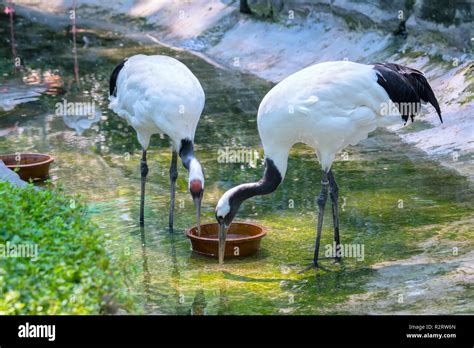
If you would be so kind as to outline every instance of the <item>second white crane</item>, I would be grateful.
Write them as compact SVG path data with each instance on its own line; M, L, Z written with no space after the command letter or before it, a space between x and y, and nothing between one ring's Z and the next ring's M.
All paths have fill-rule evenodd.
M420 111L422 101L431 103L436 110L442 123L440 108L434 94L423 73L417 70L391 63L367 65L344 61L336 61L313 65L291 75L279 83L269 91L260 104L257 120L258 128L265 154L265 170L263 178L258 182L238 185L224 193L216 206L216 218L219 224L219 263L223 262L225 248L226 230L233 220L241 204L246 200L256 195L268 194L274 191L284 179L287 168L289 151L295 143L304 143L314 148L322 168L322 188L316 203L319 208L316 240L313 261L310 267L318 267L318 256L324 211L329 191L332 202L332 210L336 248L340 248L338 208L338 188L331 167L337 153L349 145L355 145L378 127L391 125L414 118Z

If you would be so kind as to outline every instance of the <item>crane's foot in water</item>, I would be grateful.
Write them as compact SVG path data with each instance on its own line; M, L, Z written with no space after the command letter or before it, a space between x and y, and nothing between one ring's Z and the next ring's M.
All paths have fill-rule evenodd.
M296 273L300 274L304 273L312 269L316 270L320 270L319 269L327 271L327 269L323 267L320 266L319 263L315 263L314 260L311 264L302 270Z
M301 269L298 273L297 271L298 274L302 274L312 269L316 269L315 270L320 268L318 264L315 264L314 262L312 263L308 266L302 270Z
M309 259L307 260L312 260L311 264L302 270L296 273L300 274L304 273L307 271L312 269L317 270L319 269L327 271L328 269L325 268L320 265L319 262L315 262L313 259ZM340 264L341 262L341 258L333 257L322 257L318 259L318 261L328 259L333 259L335 264Z

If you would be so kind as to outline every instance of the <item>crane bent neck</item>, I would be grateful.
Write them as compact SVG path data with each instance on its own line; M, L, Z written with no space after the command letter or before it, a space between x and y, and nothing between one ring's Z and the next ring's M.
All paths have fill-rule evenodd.
M189 173L188 184L195 180L200 180L204 188L204 176L202 168L200 163L197 159L194 154L194 149L193 142L189 139L181 139L181 145L179 151L179 155L185 168L187 169Z
M274 191L279 185L282 181L282 176L280 172L272 159L267 157L265 160L265 169L263 177L258 182L254 183L250 183L239 185L234 193L231 197L231 200L243 201L257 195L261 195L268 194Z
M271 158L265 157L265 169L263 177L258 182L241 184L227 191L218 203L217 213L224 217L224 222L228 225L231 223L243 201L257 195L263 195L268 194L276 190L276 189L283 180L280 172Z

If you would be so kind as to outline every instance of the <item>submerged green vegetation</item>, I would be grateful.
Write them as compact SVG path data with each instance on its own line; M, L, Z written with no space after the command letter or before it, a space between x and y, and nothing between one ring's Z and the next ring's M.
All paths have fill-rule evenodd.
M256 181L262 176L261 160L255 167L245 163L218 163L218 151L228 146L235 149L249 148L263 155L256 125L256 111L261 100L273 84L248 75L219 69L185 52L178 52L145 42L137 43L110 32L91 29L85 31L90 43L89 47L78 47L80 88L74 82L70 40L41 25L17 17L23 28L18 34L18 55L29 54L28 67L40 73L54 71L62 81L62 86L45 94L37 101L20 105L10 112L0 113L0 122L5 125L18 123L23 130L0 138L0 153L31 151L51 153L57 159L52 168L52 185L63 184L65 194L80 194L88 206L78 217L71 211L71 223L89 216L99 229L86 229L94 238L64 232L65 242L72 246L71 251L58 249L57 259L64 253L89 253L88 249L95 250L97 257L83 261L95 282L110 290L128 292L136 306L128 311L159 314L322 314L422 312L428 310L449 314L473 311L468 290L462 276L442 286L448 295L443 303L433 302L426 291L421 298L410 294L415 290L424 291L455 272L472 249L472 224L467 223L473 216L472 187L468 180L426 158L423 153L401 142L398 137L383 130L375 131L363 144L347 149L333 166L340 189L341 238L343 243L364 246L364 256L359 258L345 258L340 265L326 258L320 262L324 269L298 274L310 261L314 246L317 208L314 201L320 190L320 169L313 151L304 145L297 145L291 151L286 179L274 194L246 201L237 217L241 220L252 220L269 228L257 255L243 259L228 259L222 268L216 260L193 254L184 230L195 223L194 208L187 187L187 172L179 163L174 234L168 231L170 143L166 136L157 134L152 138L148 161L150 169L147 181L144 230L138 226L140 148L132 128L107 109L108 75L124 57L140 53L169 55L183 61L200 80L206 94L206 105L196 133L196 154L203 164L206 179L201 222L214 221L214 207L221 194L238 183ZM55 115L55 102L92 97L102 117L81 135L68 127L62 117ZM77 311L99 312L103 296L111 293L88 283L89 273L78 273L85 275L85 285L90 291L81 293L88 306ZM334 239L329 200L322 233L321 258ZM51 275L49 280L62 279L69 294L75 290L74 275L63 275ZM15 305L22 285L10 284L8 309ZM34 40L27 38L33 33L44 42L50 40L49 48L36 53ZM117 272L116 261L107 263L107 248L112 252L110 256L126 258ZM53 287L47 296L62 299L63 288ZM398 303L398 293L405 294L405 302ZM0 45L0 54L9 55L8 49ZM14 268L18 259L7 260ZM403 263L412 259L413 269ZM104 239L108 240L106 249L101 247ZM67 270L74 266L66 262ZM120 280L126 276L126 285Z
M95 314L112 312L119 302L121 306L131 306L130 300L126 292L126 273L123 272L126 260L123 256L115 257L107 244L107 237L92 223L80 198L65 195L60 189L47 189L37 190L31 184L22 189L3 181L0 185L0 263L0 314Z

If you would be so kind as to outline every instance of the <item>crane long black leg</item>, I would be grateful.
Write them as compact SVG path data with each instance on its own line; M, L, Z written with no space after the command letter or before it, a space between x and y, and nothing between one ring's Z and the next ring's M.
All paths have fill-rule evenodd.
M329 184L330 188L330 195L332 203L332 211L334 227L334 238L336 246L336 261L340 261L339 249L340 249L339 221L338 212L338 193L339 189L334 177L332 170L331 169L328 173Z
M323 175L321 183L322 187L319 197L317 199L317 203L319 210L318 215L317 232L315 246L314 255L312 264L300 272L300 274L312 268L318 268L318 259L319 251L321 236L325 206L327 201L328 193L328 185L329 187L328 174L323 170Z
M140 216L139 220L140 222L140 226L144 226L144 214L145 192L145 187L146 177L148 173L148 168L146 160L146 156L147 152L146 150L142 150L142 157L140 165L141 175L141 188L140 209Z
M175 197L176 181L178 176L177 165L177 155L178 155L176 151L173 151L169 174L170 174L170 200L169 223L169 231L173 233L174 213L175 201Z
M314 253L313 262L313 267L318 267L318 258L322 228L323 223L324 211L328 195L328 185L329 185L327 172L323 171L323 177L321 182L322 188L319 196L317 200L318 207L319 209L318 216L317 233Z

